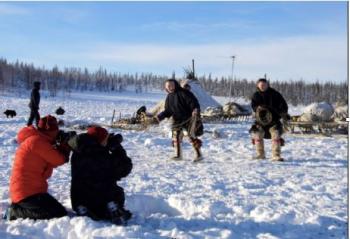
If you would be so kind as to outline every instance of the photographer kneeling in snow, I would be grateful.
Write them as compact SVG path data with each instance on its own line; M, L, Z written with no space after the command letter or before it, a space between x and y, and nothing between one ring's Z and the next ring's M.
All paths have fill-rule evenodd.
M119 134L116 135L108 134L107 130L101 127L90 127L87 132L76 136L70 139L68 143L73 150L73 154L71 158L71 172L72 176L71 187L71 201L73 210L80 216L88 216L95 220L109 220L116 225L125 224L131 217L131 213L124 209L125 197L124 190L115 183L130 173L132 169L132 161L127 155L121 144L123 137Z
M203 125L200 119L200 107L199 103L197 99L192 92L181 87L177 81L173 79L168 79L170 80L165 81L165 89L168 94L165 102L165 106L164 111L160 113L157 117L158 121L171 117L173 118L172 128L172 132L173 144L175 151L175 155L171 159L178 160L182 159L181 147L181 143L183 135L184 130L188 132L190 141L196 153L195 157L194 162L202 160L202 155L200 149L203 142L197 137L203 135Z
M283 138L281 137L283 132L283 127L280 120L281 118L285 121L289 119L288 110L288 106L285 100L281 94L274 89L270 87L266 79L262 78L257 81L257 90L252 97L251 104L252 108L255 113L256 120L254 124L249 131L252 135L252 141L256 148L256 155L255 159L265 159L264 143L264 139L272 139L272 161L283 161L283 158L281 156L281 148L284 144Z
M21 129L17 136L17 141L19 145L15 155L10 182L10 195L12 203L6 214L6 218L10 220L14 220L18 218L43 219L48 219L65 216L67 213L64 207L54 198L48 192L48 186L47 179L51 177L54 168L68 162L69 156L69 148L62 145L62 147L55 147L54 144L59 131L57 121L55 117L49 115L40 119L38 125L38 129L32 126L28 126Z

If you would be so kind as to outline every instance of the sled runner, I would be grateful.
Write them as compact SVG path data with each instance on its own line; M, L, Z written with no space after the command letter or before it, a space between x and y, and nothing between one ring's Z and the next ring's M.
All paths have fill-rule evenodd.
M347 134L348 132L348 122L302 122L293 122L293 121L288 123L288 130L289 128L291 133L297 133L296 128L297 129L303 134L312 134L312 133L328 135L337 134Z

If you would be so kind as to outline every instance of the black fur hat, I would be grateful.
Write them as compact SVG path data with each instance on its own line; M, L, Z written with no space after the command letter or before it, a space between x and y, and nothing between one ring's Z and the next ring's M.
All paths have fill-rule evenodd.
M33 84L33 85L35 88L39 88L41 84L41 82L39 81L35 81Z
M258 84L259 82L263 82L268 83L266 79L267 78L259 78L257 82L255 83Z
M175 79L169 78L171 79L167 79L165 82L165 83L168 82L174 82L175 86L175 90L181 89L181 87L178 81Z

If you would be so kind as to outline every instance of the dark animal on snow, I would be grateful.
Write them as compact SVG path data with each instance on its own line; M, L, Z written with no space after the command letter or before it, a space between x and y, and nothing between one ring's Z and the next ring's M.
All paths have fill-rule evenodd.
M4 113L8 119L10 116L12 118L16 116L16 111L15 110L11 110L7 109Z
M54 112L58 115L63 115L65 112L65 110L61 107L60 107Z

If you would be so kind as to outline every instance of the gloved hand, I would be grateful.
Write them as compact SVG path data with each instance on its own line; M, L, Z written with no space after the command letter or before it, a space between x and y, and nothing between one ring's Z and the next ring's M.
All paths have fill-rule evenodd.
M149 116L151 117L146 117L145 119L145 123L148 124L159 124L159 120L158 120L157 116Z
M160 123L160 121L157 116L153 117L152 118L153 123L158 124Z
M258 106L257 106L254 112L254 115L253 113L254 118L258 118L258 115L260 111L264 109L264 107L260 105Z
M65 159L66 164L67 163L69 162L69 158L71 150L72 150L70 146L69 147L68 143L62 143L57 146L57 150L64 155Z
M192 115L193 117L198 116L199 113L197 108L195 108L192 113Z
M262 109L263 107L259 105L258 107L257 105L256 111L258 111Z
M113 151L114 150L118 147L120 146L120 145L123 141L123 136L120 134L115 134L111 133L113 134L109 134L107 146L109 150Z
M285 131L289 131L290 130L290 126L289 122L291 119L290 115L287 113L283 113L280 115L282 119L283 128Z
M280 115L283 121L287 121L291 120L291 116L287 113L281 113L281 115Z
M155 117L159 123L160 122L164 119L165 119L164 114L164 113L163 112L159 114Z

